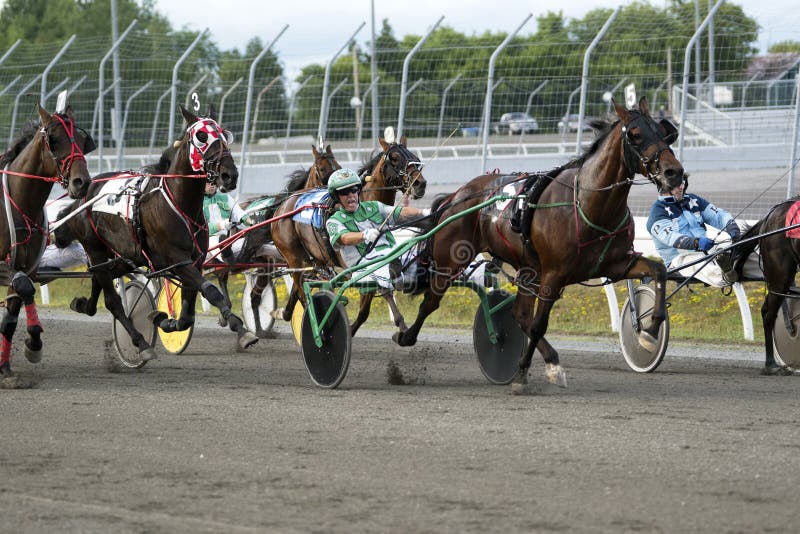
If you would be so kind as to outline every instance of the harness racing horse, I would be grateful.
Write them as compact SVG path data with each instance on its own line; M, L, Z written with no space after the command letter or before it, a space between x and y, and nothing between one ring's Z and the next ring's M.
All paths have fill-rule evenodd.
M113 280L134 271L138 267L148 267L152 276L159 274L177 280L183 285L181 315L176 319L169 319L166 313L155 311L151 317L155 325L167 332L185 330L194 324L195 302L198 291L227 318L231 330L238 333L238 347L244 349L258 340L230 310L230 304L216 286L204 279L200 271L208 249L208 231L202 208L206 180L214 182L223 191L234 190L237 184L238 171L229 148L226 133L216 122L212 106L207 117L199 117L181 106L181 112L188 126L180 140L163 154L160 163L144 169L143 173L130 175L132 182L141 181L142 187L131 186L130 194L109 195L116 204L127 198L131 199L130 218L96 209L85 209L68 221L70 229L84 247L90 259L90 270L93 274L91 296L75 298L71 304L73 310L93 316L101 289L106 307L128 332L143 362L156 358L157 354L125 314L120 296L114 289ZM108 173L96 177L85 198L73 207L87 203L97 196L106 194L102 190L106 182L116 182L127 175Z
M48 230L44 207L54 183L59 182L73 199L84 195L91 181L84 155L95 149L95 143L85 131L77 127L70 106L62 113L50 114L40 106L38 110L40 121L25 124L21 134L0 158L3 171L3 201L0 205L0 253L5 261L3 266L9 283L4 313L0 322L0 372L3 387L24 387L23 383L13 373L10 366L11 343L22 304L25 305L28 337L25 342L25 357L33 363L40 362L42 354L41 328L34 300L35 288L29 277L37 267L47 241Z
M415 322L404 332L396 332L392 338L402 346L413 345L427 316L437 309L446 289L478 253L487 252L517 268L518 293L513 308L514 316L530 340L512 383L513 392L527 392L527 375L535 347L543 353L548 381L566 387L566 377L555 350L544 340L552 307L566 286L602 276L614 281L629 278L652 277L656 282L657 293L651 326L641 331L638 341L646 350L653 351L660 327L666 317L665 300L666 270L663 263L646 258L633 251L633 222L626 202L635 175L639 172L667 191L681 183L685 171L668 145L678 137L675 127L667 121L654 122L644 98L639 101L639 109L629 110L614 103L619 119L613 123L598 122L604 129L586 153L563 166L540 176L546 181L535 209L522 219L522 236L513 234L507 210L499 213L490 209L495 203L470 213L445 226L432 237L430 286L426 291ZM473 179L433 209L439 221L469 209L501 193L509 184L520 180L520 175L504 176L489 174Z
M761 373L765 375L794 375L794 368L776 363L774 351L778 340L773 337L779 310L789 315L791 306L784 308L786 304L785 299L799 299L800 295L797 291L792 289L800 260L800 232L797 228L780 232L782 228L800 223L800 198L794 197L773 207L768 214L745 232L732 250L737 273L741 278L743 266L749 255L759 246L764 279L767 286L767 292L761 311L765 340L765 365ZM789 328L789 338L796 343L798 331L796 321L791 321ZM789 348L795 352L792 359L797 362L795 344ZM771 234L760 237L763 234Z
M317 271L330 276L334 275L333 266L344 267L325 236L323 236L309 224L294 221L289 214L298 208L299 194L289 197L274 214L279 219L272 223L272 239L292 271L293 284L287 304L283 311L283 320L290 320L298 298L305 307L305 296L302 291L303 267L311 266ZM376 200L392 206L395 202L396 194L401 191L418 199L424 195L426 182L421 170L422 164L417 156L407 149L405 135L397 143L379 139L381 150L359 169L358 173L365 182L361 195L362 200ZM374 292L361 293L358 316L351 326L351 335L355 335L358 329L367 320ZM386 299L397 325L402 331L407 327L390 291L381 295Z
M247 224L254 225L263 222L271 218L280 204L293 193L302 189L327 187L328 179L333 172L341 168L333 153L330 145L319 149L312 145L313 163L309 169L299 169L291 173L285 187L281 192L252 199L241 205L247 212ZM229 300L227 284L229 275L248 268L246 264L259 263L267 263L276 259L281 259L277 251L269 250L272 243L271 226L266 224L260 227L245 230L244 241L238 255L225 259L232 264L228 267L222 267L215 271L223 292ZM255 334L260 338L268 337L269 333L261 329L260 307L263 291L271 281L272 275L267 273L255 277L250 295L252 310L256 327ZM224 326L225 320L220 316L220 323Z

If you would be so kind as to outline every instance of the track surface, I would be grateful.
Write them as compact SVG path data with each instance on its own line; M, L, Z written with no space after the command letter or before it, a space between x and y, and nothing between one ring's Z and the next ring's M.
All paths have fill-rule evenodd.
M570 389L553 391L543 385L541 360L536 360L532 372L535 394L512 397L509 387L488 385L473 358L469 331L407 349L395 347L386 335L356 338L349 374L338 391L312 388L297 348L282 324L279 339L262 341L246 353L233 352L234 336L204 320L185 355L164 355L140 372L108 373L102 362L111 342L108 316L90 322L42 311L47 355L39 366L28 365L15 346L15 369L38 383L33 390L0 390L0 532L488 532L791 532L800 529L796 506L800 468L800 377L770 378L758 376L760 350L743 347L740 360L670 356L654 374L640 375L628 371L620 354L602 349L561 350ZM393 361L409 384L391 386L386 377Z

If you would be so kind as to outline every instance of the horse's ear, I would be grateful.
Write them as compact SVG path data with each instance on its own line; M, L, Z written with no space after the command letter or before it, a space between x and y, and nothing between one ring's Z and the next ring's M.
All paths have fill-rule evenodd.
M312 144L312 153L315 159L319 158L320 154L316 146Z
M405 135L404 135L402 136L401 137L399 143L401 146L406 147L407 139Z
M619 118L623 121L623 123L627 122L628 116L628 110L624 106L617 104L613 97L611 101Z
M645 96L642 96L639 101L639 110L643 112L644 114L648 115L650 114L649 105Z
M381 138L379 138L379 143L381 146L383 151L386 152L389 150L390 146L386 141L385 139Z
M208 112L207 116L216 122L217 118L217 112L215 106L211 103L209 101L208 108Z
M333 155L332 149L330 144L328 144L325 149L326 153L330 155Z
M198 121L198 117L193 113L187 109L181 104L179 104L180 109L181 113L185 120L188 125L191 125Z
M38 111L42 124L44 125L48 124L51 118L51 116L39 103L38 107Z
M74 121L74 113L72 108L71 105L67 105L64 111L64 115L65 115L70 119Z

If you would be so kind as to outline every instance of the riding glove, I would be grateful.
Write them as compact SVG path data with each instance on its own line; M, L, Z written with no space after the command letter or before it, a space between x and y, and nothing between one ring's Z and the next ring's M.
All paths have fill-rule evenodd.
M380 231L375 228L371 228L363 231L362 234L365 244L369 244L377 240L380 235Z
M706 237L700 237L695 239L695 250L706 252L711 249L714 245L714 241Z

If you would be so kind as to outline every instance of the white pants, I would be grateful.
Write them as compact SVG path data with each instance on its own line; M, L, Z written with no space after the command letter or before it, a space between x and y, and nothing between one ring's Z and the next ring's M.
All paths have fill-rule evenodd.
M82 246L77 242L72 242L66 247L61 249L52 244L47 246L39 263L39 267L65 269L75 267L85 266L88 262L87 256Z
M700 262L679 271L682 276L689 277L693 277L713 287L725 287L729 285L723 277L723 270L717 265L716 260L712 260L704 265ZM763 274L759 262L760 255L755 252L749 255L743 267L742 272L743 277L748 278L762 278ZM707 254L700 252L686 252L677 256L670 262L669 269L672 270L702 258L706 258ZM726 247L713 247L710 252L718 252Z

